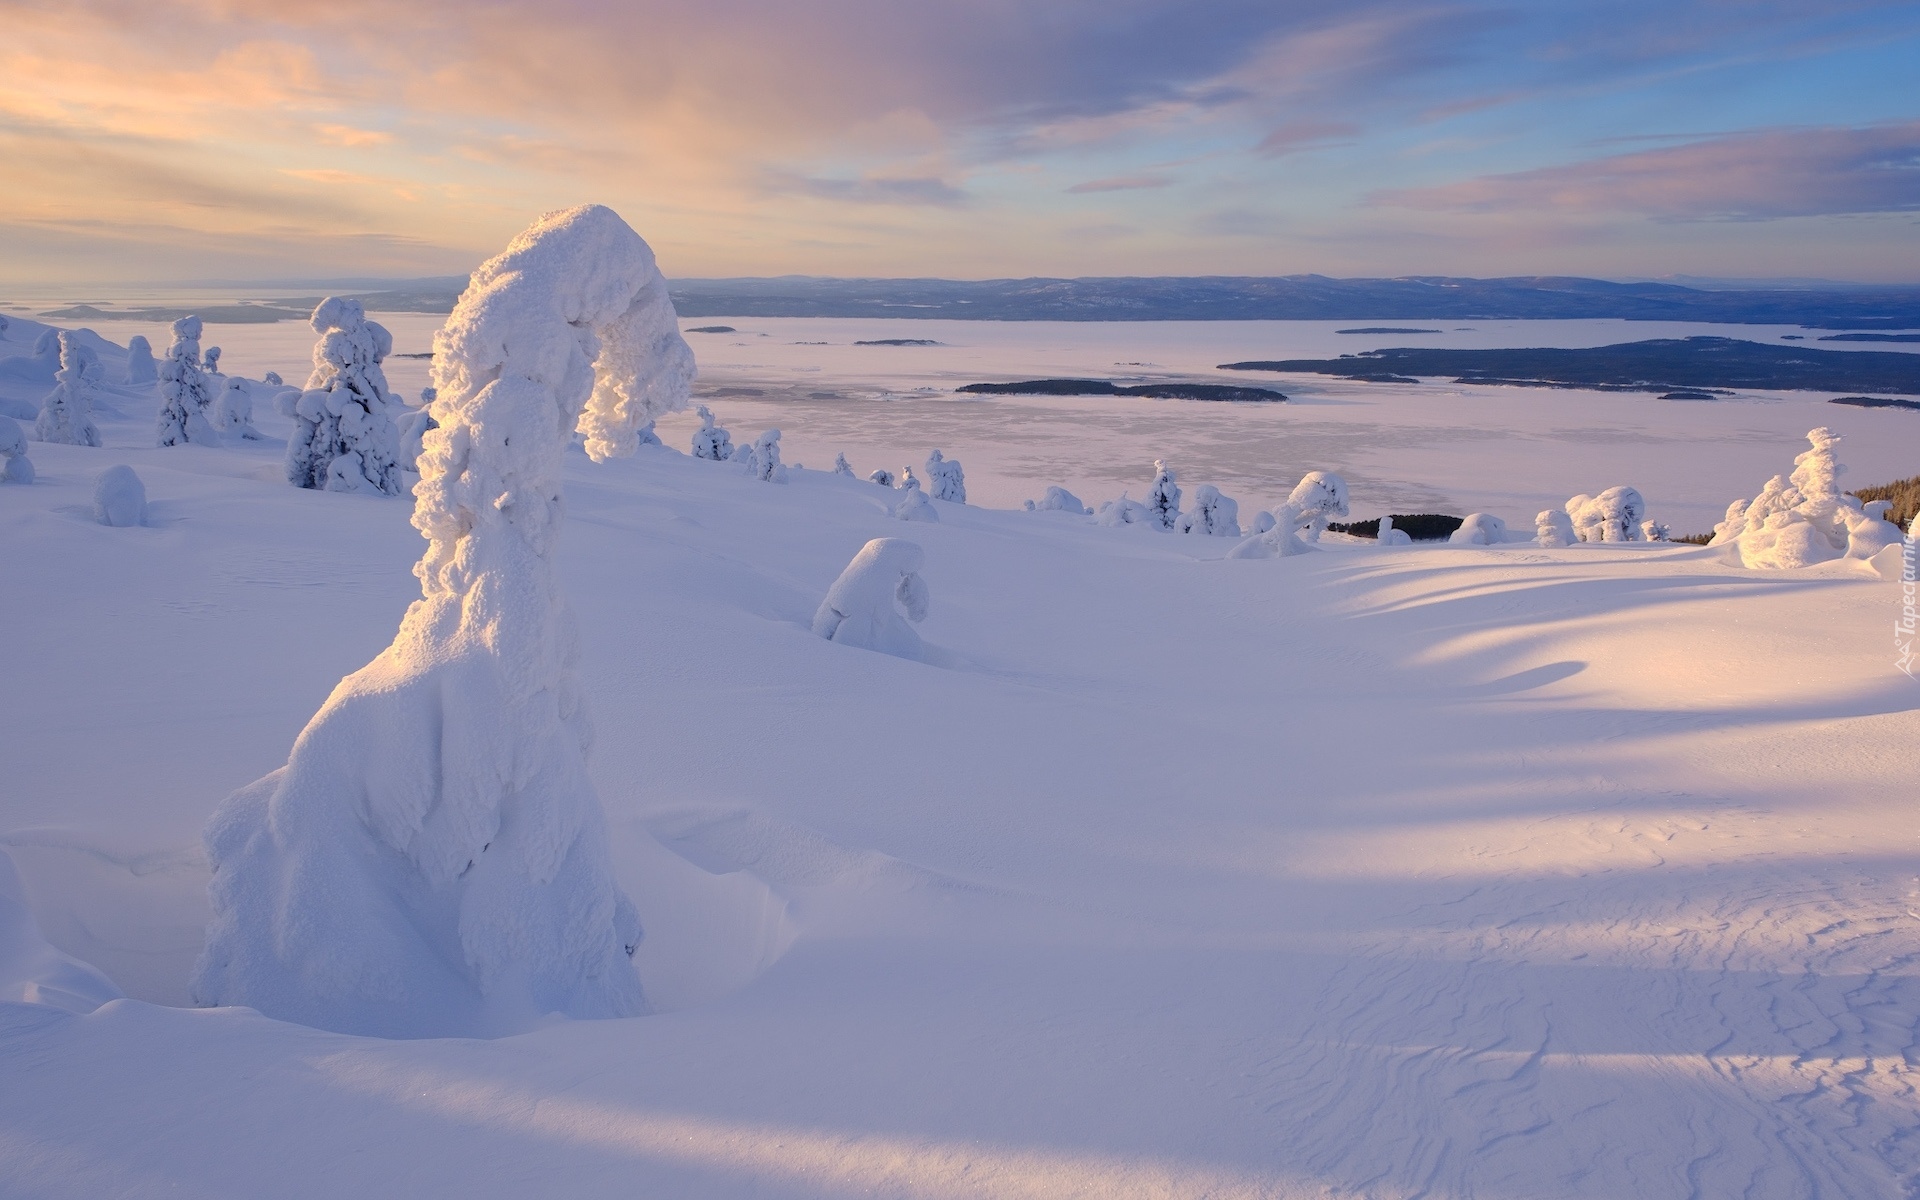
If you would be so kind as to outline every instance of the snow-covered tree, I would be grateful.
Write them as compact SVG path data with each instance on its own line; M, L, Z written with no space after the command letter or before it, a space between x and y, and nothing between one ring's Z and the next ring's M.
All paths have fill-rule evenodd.
M129 465L116 465L105 470L96 477L93 501L94 518L100 524L113 527L130 527L145 524L147 512L147 500L144 484Z
M1545 548L1564 548L1573 545L1578 539L1572 518L1565 508L1543 510L1536 516L1536 544Z
M1195 490L1193 508L1179 517L1178 526L1180 532L1225 537L1239 537L1242 533L1237 519L1238 509L1237 502L1223 495L1212 485L1202 485Z
M697 458L718 461L728 461L734 452L729 430L716 426L714 415L706 405L699 405L696 410L702 425L693 435L691 448L693 456Z
M209 346L204 350L203 369L210 375L220 375L219 364L222 354L222 349L218 346Z
M650 420L636 431L635 440L638 445L664 446L654 427L655 423Z
M97 447L101 445L100 433L91 416L94 398L94 382L89 367L97 367L99 361L93 351L66 330L59 334L61 365L55 376L56 387L44 400L35 427L38 438L44 442Z
M1485 513L1474 513L1468 515L1449 538L1450 544L1469 545L1497 545L1505 543L1507 528L1502 518Z
M854 477L854 472L843 453L837 453L832 470L832 474L850 477Z
M1039 501L1025 500L1024 505L1026 511L1061 511L1079 515L1090 515L1092 510L1086 507L1077 496L1061 487L1056 485L1048 487Z
M27 439L21 426L11 417L0 414L0 481L15 483L32 483L37 475L27 454Z
M1650 518L1641 522L1639 531L1641 539L1650 542L1665 542L1670 540L1670 527L1665 523Z
M1148 512L1148 523L1151 527L1164 531L1171 531L1177 528L1181 509L1181 489L1177 486L1175 472L1162 460L1154 460L1155 475L1144 502Z
M1348 516L1348 488L1343 478L1333 472L1308 472L1292 491L1287 502L1274 514L1272 527L1244 539L1228 553L1228 557L1239 559L1293 556L1310 551L1331 518Z
M925 463L928 476L928 484L933 499L962 504L966 503L966 490L962 465L956 460L946 459L939 449L933 449Z
M918 544L898 538L872 539L860 550L830 588L813 621L813 632L831 641L912 659L922 658L925 645L908 623L924 621L929 607L929 591L921 574L924 553Z
M1253 534L1263 534L1269 532L1276 526L1277 522L1274 514L1268 510L1261 510L1255 513L1250 527Z
M189 443L215 445L220 441L208 418L213 399L208 378L202 367L199 341L203 322L196 316L187 316L172 323L173 340L158 371L161 387L161 404L157 421L157 445L165 447Z
M1842 438L1823 426L1807 433L1810 449L1797 456L1790 479L1775 475L1752 501L1731 504L1710 545L1735 545L1742 565L1751 568L1791 569L1843 557L1866 559L1899 542L1899 530L1878 511L1870 512L1857 498L1840 490L1839 479L1846 469L1838 460L1837 448Z
M339 684L296 742L287 767L229 798L208 827L213 917L192 990L201 1004L244 1004L281 1019L376 1036L487 1036L521 1031L557 1014L576 1018L630 1016L647 1008L631 956L641 935L637 913L614 879L603 813L585 766L591 731L577 674L579 646L552 564L563 515L563 463L576 428L595 462L634 451L634 432L649 418L685 407L695 367L649 247L610 209L588 206L546 215L478 270L435 343L438 429L427 437L413 521L430 543L415 571L422 589L388 650Z
M900 490L901 496L891 509L891 515L896 519L907 521L937 522L941 519L909 467L904 472Z
M1412 541L1411 536L1406 531L1395 528L1391 514L1380 517L1376 538L1377 544L1381 546L1410 546Z
M140 335L134 335L128 340L125 383L138 386L155 382L158 378L157 368L148 339Z
M247 440L260 440L263 436L253 423L253 396L247 380L240 377L226 377L215 407L215 427L222 432L233 434Z
M895 477L891 471L879 467L869 474L868 481L883 487L891 489L895 487Z
M767 430L756 440L749 453L735 455L745 459L744 467L752 477L767 482L788 483L787 469L781 461L779 447L781 432L778 428Z
M1620 542L1644 540L1642 526L1646 518L1646 504L1640 493L1632 487L1616 486L1591 497L1584 494L1570 498L1565 506L1579 540L1583 542Z
M392 336L382 325L367 320L360 302L331 296L315 308L310 325L320 336L313 353L314 369L295 407L295 425L284 460L288 482L306 489L400 495L404 491L398 430L392 418L403 406L390 394L381 363L392 350Z

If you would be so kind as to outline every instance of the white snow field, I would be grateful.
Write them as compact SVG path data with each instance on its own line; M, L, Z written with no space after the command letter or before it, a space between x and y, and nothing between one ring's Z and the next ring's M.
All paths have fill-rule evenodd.
M1240 500L1243 521L1283 500L1308 468L1343 474L1356 518L1429 505L1499 514L1519 538L1540 509L1627 484L1679 532L1704 532L1830 425L1855 485L1914 473L1920 418L1779 394L1697 405L1613 394L1274 381L1301 401L1275 408L1119 399L819 401L715 395L748 372L741 353L689 334L704 371L695 391L738 435L781 427L789 487L685 455L691 413L660 420L666 445L600 464L568 451L553 587L571 606L611 869L647 931L633 959L652 1012L618 1020L551 1020L508 1038L388 1040L327 1032L239 1008L191 1009L188 986L210 917L202 829L226 796L277 769L334 686L385 648L420 589L409 500L299 489L284 482L286 416L257 404L262 440L155 448L156 387L124 385L124 352L106 343L94 414L105 447L30 443L37 482L0 485L0 851L0 1023L0 1196L53 1197L1911 1197L1920 1186L1920 686L1894 667L1903 586L1851 561L1780 572L1740 569L1728 550L1646 544L1377 547L1329 539L1321 553L1229 561L1234 538L1181 536L1012 506L1061 483L1094 505L1144 485L1154 456ZM817 637L814 616L856 551L906 531L923 552L919 661ZM910 527L888 516L898 493L823 469L844 448L857 472L921 462L933 445L965 463L972 500ZM146 485L145 524L110 528L94 518L95 478L122 463ZM965 366L1016 379L1042 362L1007 347L1060 330L978 330L1007 353ZM299 375L304 353L266 363L218 328L230 373ZM819 392L866 389L848 346L819 362ZM51 386L0 374L0 399L37 404ZM42 326L16 319L0 354L29 352ZM1103 326L1075 354L1126 361ZM1164 354L1188 332L1133 330Z

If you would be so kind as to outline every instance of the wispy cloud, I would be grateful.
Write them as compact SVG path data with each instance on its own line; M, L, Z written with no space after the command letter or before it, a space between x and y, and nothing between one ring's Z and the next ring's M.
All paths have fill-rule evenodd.
M970 196L965 190L937 177L865 177L852 179L769 173L766 184L767 190L779 194L797 194L828 201L865 205L890 205L960 207L970 203Z
M1628 213L1668 220L1757 220L1826 215L1920 211L1920 121L1862 128L1794 128L1754 130L1696 142L1424 188L1377 191L1370 199L1376 205L1433 210Z
M1076 184L1064 189L1068 194L1089 194L1165 187L1174 182L1172 178L1164 175L1146 174L1135 174L1092 180Z
M1255 148L1255 152L1266 157L1278 157L1336 143L1341 139L1351 140L1361 132L1361 127L1351 122L1303 120L1287 122L1268 133Z

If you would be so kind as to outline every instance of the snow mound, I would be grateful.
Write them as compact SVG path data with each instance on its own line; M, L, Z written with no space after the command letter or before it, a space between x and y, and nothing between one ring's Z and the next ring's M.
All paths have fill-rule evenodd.
M1502 519L1487 513L1475 513L1467 516L1449 538L1450 544L1467 545L1497 545L1505 543L1507 528Z
M938 522L941 518L909 467L905 470L901 488L902 496L892 507L890 516L903 521Z
M831 587L813 619L813 632L831 641L916 660L923 658L925 645L908 623L924 621L929 607L929 591L920 573L925 555L918 543L896 538L872 539L858 552Z
M7 851L0 848L0 1002L46 1006L75 1014L87 1014L107 1002L122 998L122 992L107 977L89 965L57 951L45 941L34 918L14 862Z
M147 501L144 485L132 467L123 464L107 468L96 478L93 501L93 514L97 523L112 527L130 527L145 524L147 512Z
M1048 487L1039 501L1029 500L1024 502L1024 511L1061 511L1079 515L1091 515L1092 510L1086 507L1078 497L1065 488L1056 485Z
M27 439L20 425L10 416L0 415L0 481L15 483L32 483L36 476L34 467L27 455Z
M576 673L579 647L551 565L562 514L561 463L576 428L596 461L633 451L635 431L648 419L684 407L695 368L650 249L610 208L589 205L544 216L479 271L435 341L436 428L426 436L413 521L430 543L415 571L423 587L389 648L338 686L298 739L286 767L228 798L207 828L214 918L193 987L201 1004L247 1004L273 1016L340 1031L387 1036L492 1036L524 1030L555 1014L578 1018L632 1016L648 1008L631 960L642 934L637 912L614 879L604 815L585 768L591 734Z
M0 360L0 378L29 383L52 383L60 364L59 331L48 327L38 336L31 354L11 356Z

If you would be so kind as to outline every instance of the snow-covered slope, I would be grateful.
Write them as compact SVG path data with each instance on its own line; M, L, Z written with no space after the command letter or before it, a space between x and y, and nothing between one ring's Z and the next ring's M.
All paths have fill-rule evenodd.
M863 544L902 532L884 488L813 469L778 488L660 447L600 466L570 453L556 572L588 647L579 672L598 730L589 770L611 825L613 866L649 933L635 958L654 1016L562 1023L496 1041L368 1039L180 1004L207 917L200 829L223 796L274 769L335 683L386 645L417 586L407 501L291 489L281 475L286 419L261 414L262 444L152 449L152 391L108 388L96 413L107 448L33 444L39 483L0 488L0 611L8 629L0 831L42 935L128 993L89 1013L0 1004L0 1193L25 1196L1548 1196L1908 1196L1919 1178L1920 862L1912 813L1920 689L1892 666L1900 588L1847 563L1764 574L1728 565L1723 551L1660 546L1336 548L1283 559L1227 561L1233 541L1096 527L1090 518L940 505L940 522L910 526L928 593L924 662L834 644L810 630L825 592ZM152 508L146 527L107 529L91 519L93 476L120 461L141 473Z

